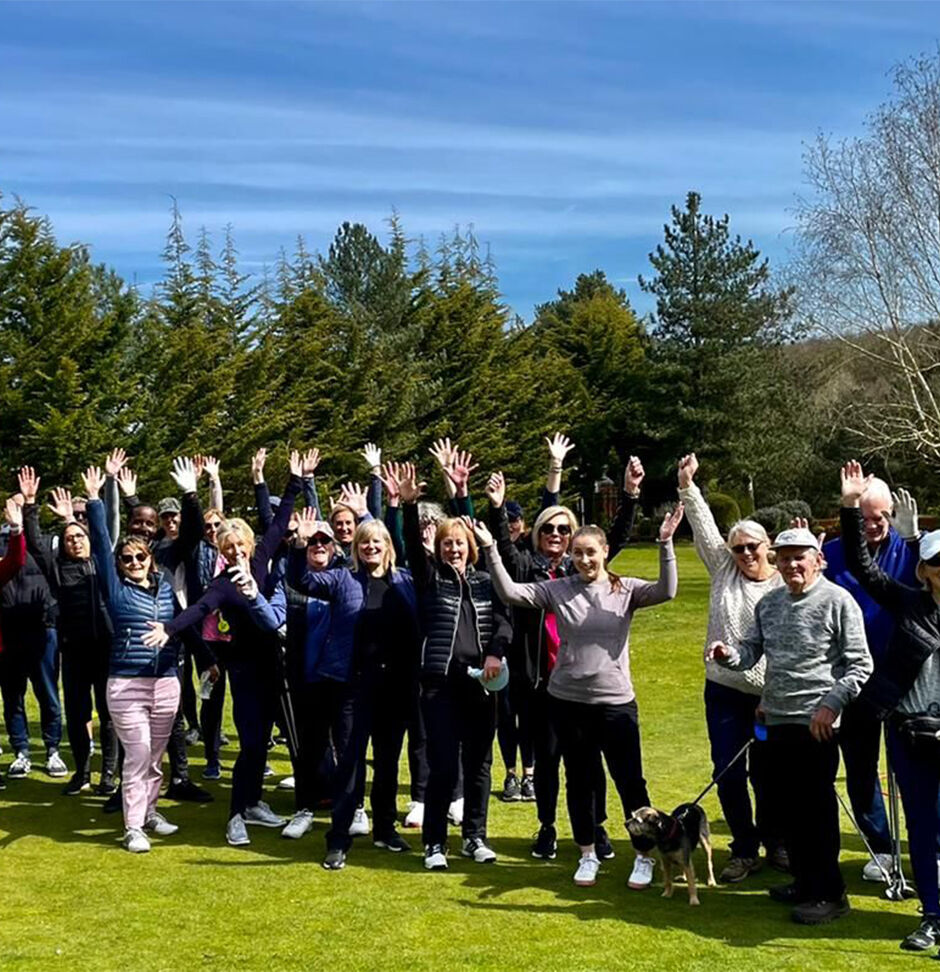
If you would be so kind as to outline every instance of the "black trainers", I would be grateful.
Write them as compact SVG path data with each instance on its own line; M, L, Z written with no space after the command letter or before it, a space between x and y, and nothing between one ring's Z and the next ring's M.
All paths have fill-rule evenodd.
M768 893L772 900L785 904L796 905L804 903L808 900L805 895L800 892L795 882L790 884L773 886L769 888Z
M189 779L172 781L165 794L166 798L178 801L204 803L211 802L215 799L212 794L204 788L198 786Z
M595 831L595 853L599 860L610 860L615 857L615 853L606 830L603 826L598 826Z
M326 854L322 864L323 868L329 870L339 870L344 868L346 859L346 852L341 849L329 849Z
M121 812L123 808L122 795L121 787L119 785L111 794L104 803L102 807L102 812L110 814L113 813Z
M557 855L557 839L556 828L552 825L541 825L531 849L531 856L543 860L554 860Z
M924 951L940 943L940 919L935 915L924 915L920 925L900 943L900 948L909 951Z
M411 850L409 843L394 830L388 834L383 836L374 836L373 843L375 847L388 850L396 853L407 852Z
M524 774L520 785L521 799L526 802L533 802L536 798L534 784L534 777L530 774Z
M91 789L90 781L83 774L77 772L72 775L68 783L63 787L62 791L63 795L70 796L74 796Z
M522 799L521 788L519 780L514 771L509 770L505 779L504 786L499 798L505 802L515 802Z
M797 905L793 910L791 916L794 922L809 925L825 924L841 917L849 913L850 907L845 894L837 901L821 901L807 902Z
M108 776L102 776L98 784L95 789L96 794L100 796L110 796L116 792L117 786L114 782L113 778Z

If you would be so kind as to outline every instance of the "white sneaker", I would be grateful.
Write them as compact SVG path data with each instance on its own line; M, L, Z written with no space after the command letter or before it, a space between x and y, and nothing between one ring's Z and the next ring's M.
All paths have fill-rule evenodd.
M407 813L404 819L404 827L407 829L419 829L423 827L424 811L424 802L413 801L409 804Z
M178 825L173 824L167 821L165 817L158 812L154 811L149 815L144 824L144 829L162 837L175 834L179 829Z
M273 828L283 828L287 822L286 819L280 816L273 811L268 804L263 801L259 801L255 805L248 807L244 812L243 817L245 824L250 824Z
M425 869L430 870L439 871L448 869L446 853L442 845L437 844L427 846L424 862Z
M881 853L874 855L877 860L870 858L863 867L862 876L863 880L871 882L886 882L884 871L890 875L893 861L892 855L885 853ZM940 873L940 867L937 872Z
M366 811L360 807L356 809L349 831L349 836L361 836L368 835L370 831L370 823Z
M314 814L309 810L306 809L296 812L281 832L281 837L292 839L299 839L309 831L313 827L314 819Z
M645 856L641 854L637 854L634 864L633 870L627 883L629 888L638 890L648 888L652 882L653 872L655 864L654 858Z
M45 766L45 771L50 777L57 778L65 777L68 773L68 769L57 750L50 750L48 754Z
M465 857L471 858L477 863L492 863L497 860L497 856L493 850L486 844L484 839L480 838L468 838L463 841L461 854Z
M8 769L8 777L12 779L15 778L24 778L31 772L31 762L27 751L18 753Z
M594 853L585 855L580 858L578 867L573 878L575 884L584 887L593 886L596 882L597 875L600 868L600 861Z
M453 826L458 827L462 826L464 811L464 798L460 797L449 804L448 815L448 819Z
M135 828L129 828L126 832L123 841L124 846L130 853L145 853L150 851L151 845L149 840L142 830Z
M276 788L294 791L295 789L295 776L288 776L279 781Z

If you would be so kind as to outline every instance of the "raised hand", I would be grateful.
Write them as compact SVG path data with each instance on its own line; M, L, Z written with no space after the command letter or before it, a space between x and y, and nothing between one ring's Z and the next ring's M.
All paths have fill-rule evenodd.
M671 512L667 512L659 529L659 538L660 542L665 542L671 539L683 518L684 512L684 506L680 501Z
M437 439L429 450L442 469L446 470L451 465L456 448L456 444L452 444L449 437Z
M861 464L857 461L851 460L842 467L840 472L841 482L841 493L842 505L848 507L858 506L860 498L871 479L872 475L865 476Z
M320 454L318 448L312 448L304 451L301 458L302 472L302 476L305 478L313 477L320 462Z
M623 487L625 492L632 496L638 496L640 491L640 487L645 475L645 471L639 458L635 456L630 456L624 471L624 478Z
M901 537L906 540L917 538L920 534L917 501L907 489L899 488L892 496L894 506L891 518L892 525Z
M313 507L306 507L297 514L297 526L295 532L295 537L297 541L302 541L305 543L314 535L316 526L318 519L316 511Z
M92 466L87 468L82 477L86 493L90 500L95 500L99 498L100 491L104 484L104 478L99 467Z
M203 474L205 466L206 457L198 453L193 456L193 463L197 481Z
M302 477L303 475L303 463L301 453L297 450L291 450L289 457L289 467L291 475Z
M196 492L197 488L197 478L194 461L190 458L181 456L174 459L170 475L183 494Z
M561 467L568 453L575 448L574 442L561 433L556 433L550 438L546 436L545 441L547 443L551 461Z
M491 475L485 487L485 492L491 505L495 508L499 508L503 506L505 499L505 480L502 472L498 471Z
M74 519L74 515L70 490L60 487L56 487L51 492L52 502L47 505L50 510L68 523Z
M128 497L135 495L137 490L137 476L129 467L125 466L118 471L116 478L121 492L123 496Z
M477 469L479 464L473 463L471 452L455 450L450 467L444 467L444 472L454 485L459 496L467 496L469 479L472 472Z
M492 535L484 523L478 520L474 521L471 517L467 516L460 517L467 527L476 537L481 547L487 549L493 545L494 539Z
M11 497L6 500L4 513L6 520L10 527L11 533L16 534L21 532L23 528L23 514L22 507Z
M258 449L252 457L251 467L252 482L257 485L264 483L264 468L267 454L266 449L263 447Z
M388 462L382 466L382 474L381 479L386 489L389 505L393 506L397 506L400 499L400 490L399 485L401 477L401 467L399 463L395 462Z
M111 451L106 458L105 463L105 471L107 476L116 477L127 462L127 456L125 450L121 448L116 448Z
M364 516L368 512L367 497L367 493L358 483L348 482L341 487L340 492L339 502L351 508L355 514L357 518Z
M18 476L19 488L24 498L24 504L35 504L40 481L33 468L28 466L25 466L19 469Z
M416 467L414 463L407 462L402 464L402 477L400 480L400 495L403 502L408 503L416 503L426 487L426 483L417 479Z
M367 465L373 473L378 474L381 470L381 461L382 451L380 447L374 443L367 443L364 447L361 453Z
M678 466L678 485L680 489L688 489L692 484L699 465L696 455L692 453L682 457L679 461Z

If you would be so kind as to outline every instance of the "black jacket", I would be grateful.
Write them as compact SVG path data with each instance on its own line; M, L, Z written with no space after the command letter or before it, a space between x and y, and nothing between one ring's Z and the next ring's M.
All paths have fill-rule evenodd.
M460 611L465 589L460 577L449 565L437 563L422 546L416 503L408 503L404 505L404 540L419 601L423 640L421 655L421 676L426 679L442 678L449 674ZM489 575L468 565L465 579L472 601L476 640L479 647L479 665L488 654L498 658L504 657L512 639L512 630L507 609L493 591Z

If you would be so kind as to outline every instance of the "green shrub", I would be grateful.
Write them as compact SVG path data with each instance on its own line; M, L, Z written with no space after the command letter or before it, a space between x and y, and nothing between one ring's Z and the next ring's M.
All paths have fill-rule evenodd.
M740 508L736 500L729 495L717 492L709 493L707 500L718 527L722 534L726 534L732 525L741 518Z

